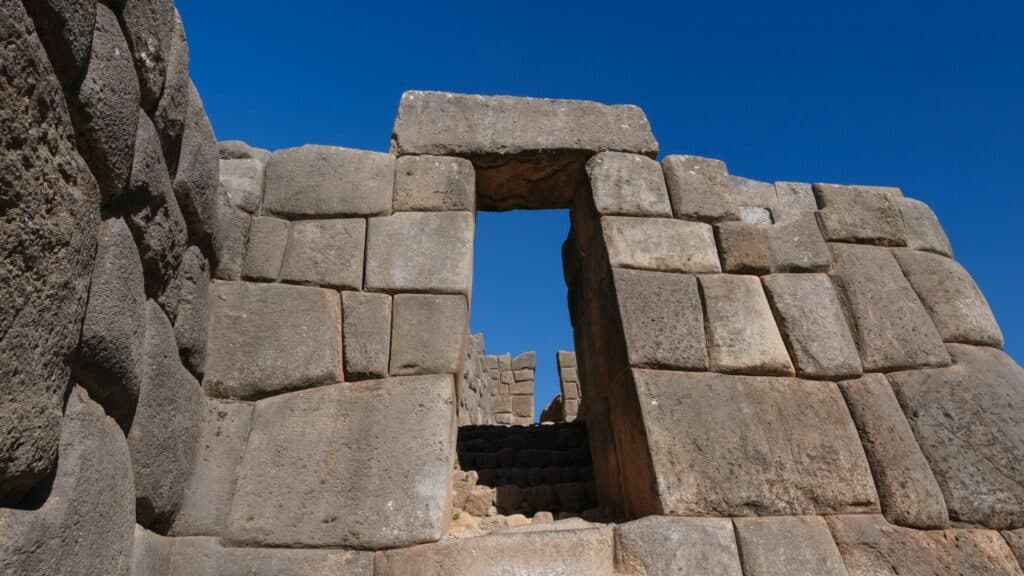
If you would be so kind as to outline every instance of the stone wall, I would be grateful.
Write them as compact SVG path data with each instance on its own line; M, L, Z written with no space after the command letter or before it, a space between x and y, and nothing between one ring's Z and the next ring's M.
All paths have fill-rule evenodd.
M556 362L559 374L560 392L541 413L541 422L572 422L580 417L581 403L580 387L578 375L576 355L573 351L559 351L556 355Z
M483 334L470 335L465 373L459 385L459 425L510 425L525 426L534 423L534 392L536 357L535 352L526 352L514 357L507 353L502 355L486 354Z

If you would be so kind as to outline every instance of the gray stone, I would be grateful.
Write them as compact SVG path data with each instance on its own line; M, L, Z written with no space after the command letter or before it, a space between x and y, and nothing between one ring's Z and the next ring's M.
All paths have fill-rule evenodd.
M208 262L197 247L191 245L185 253L179 274L179 299L174 322L174 332L180 355L185 366L194 374L201 378L205 368L209 306L209 296L210 274Z
M655 270L669 272L681 272L700 273L721 271L712 228L707 224L670 219L655 218L603 217L600 222L611 265L616 267Z
M141 102L144 109L151 111L155 108L162 93L166 75L166 52L169 48L175 14L174 2L169 0L120 0L120 14L127 40L132 52L141 90Z
M773 211L773 218L776 223L782 223L791 221L817 211L818 207L811 185L806 183L788 182L776 182L775 186L777 205L777 210Z
M722 268L725 272L737 274L767 274L773 269L773 258L769 236L769 228L743 221L731 221L716 224L715 230L721 253L721 262Z
M828 271L831 263L831 255L813 214L806 213L777 224L771 227L768 234L771 252L773 272L797 272Z
M593 196L593 201L598 213L604 215L639 216L655 216L672 217L672 210L661 166L653 159L642 155L617 152L601 152L586 162L586 168Z
M1007 543L1016 557L1022 568L1024 568L1024 528L1011 531L1004 531L1002 534Z
M520 370L514 370L514 378L516 382L521 382L534 379L534 370L530 369L524 369Z
M76 150L73 129L60 84L49 67L48 58L20 1L0 4L0 60L5 71L0 77L0 169L0 285L0 380L4 383L0 407L0 506L15 502L54 469L60 435L61 410L68 383L72 353L78 344L96 249L96 235L100 219L98 188L88 167Z
M831 184L814 184L813 189L820 208L819 217L825 240L867 243L889 246L906 246L906 234L899 208L895 202L893 194L873 187L835 185Z
M399 294L394 297L393 324L391 342L390 374L395 375L458 373L468 327L468 315L466 297L459 295Z
M907 246L913 249L937 253L948 257L952 257L952 249L949 241L935 214L927 204L918 200L907 198L899 198L896 203L901 213L907 237Z
M781 518L738 518L734 520L737 540L742 557L745 576L771 576L784 574L788 576L847 576L843 561L830 535L828 526L823 518L814 516Z
M972 529L959 529L936 531L921 531L890 525L879 515L830 516L827 521L850 576L869 576L895 574L902 576L1020 576L1022 573L1010 550L997 532Z
M341 381L341 332L340 299L337 292L320 288L238 282L215 282L211 287L211 322L204 387L209 395L220 397L253 398L284 391Z
M738 208L738 216L741 221L756 225L763 226L771 225L773 223L770 211L764 208L753 206L748 206L740 205Z
M207 535L219 535L224 533L238 466L244 447L249 435L253 410L253 404L245 402L227 402L210 399L204 401L192 474L186 485L180 508L167 532L176 536Z
M246 279L275 281L279 278L282 264L288 243L289 233L289 222L280 219L266 216L257 216L253 218L249 233L248 244L242 269L242 277Z
M78 146L96 178L104 201L110 201L120 195L130 173L137 125L140 94L138 81L129 50L116 16L106 5L98 4L96 8L96 27L92 37L93 43L86 74L77 90L76 124Z
M944 256L907 249L897 249L893 252L905 275L927 311L944 341L998 347L1003 347L1003 336L986 299L968 272L959 263Z
M218 232L217 228L223 228L221 205L231 205L219 190L219 166L215 136L195 85L190 84L189 89L187 110L173 187L188 228L191 243L204 247L216 245L220 241L214 237ZM218 269L222 254L214 248L212 261L214 271Z
M375 549L396 547L438 540L444 535L448 520L455 419L454 381L451 375L433 375L339 384L263 399L256 404L252 430L241 461L229 521L229 540L259 546L309 547L340 546Z
M345 375L347 380L354 380L370 377L383 377L388 374L392 324L392 296L380 294L344 291L342 295L342 312L343 322Z
M441 213L414 213L410 212L369 219L367 235L366 289L386 291L427 291L469 294L472 280L472 263L475 221L473 214L465 212Z
M743 576L732 521L726 518L675 518L660 516L651 516L615 526L615 565L618 574L661 575Z
M516 371L536 368L536 352L530 351L518 355L512 359L510 365L512 370Z
M704 373L633 370L662 513L677 516L750 516L855 513L878 510L878 501L868 464L843 398L833 383L786 378L751 377Z
M221 546L215 538L188 537L175 539L171 576L322 576L326 575L373 576L373 553L364 551L261 548L236 548Z
M881 247L840 244L831 244L834 262L833 277L838 293L851 321L864 370L868 372L879 371L884 372L926 366L949 365L949 358L938 331L889 250Z
M794 375L794 369L759 280L756 276L708 275L699 277L705 307L710 365L712 370L721 372L754 375Z
M533 398L531 394L526 396L512 396L512 412L518 417L525 418L532 421L533 415Z
M211 260L213 264L212 275L218 279L229 280L237 280L241 273L247 241L253 217L244 211L233 206L226 196L218 194L214 200L214 222L212 222L212 253Z
M133 538L131 567L128 573L132 576L170 576L172 552L174 540L147 530L136 523Z
M772 220L771 216L777 209L777 196L774 184L733 175L728 175L733 200L741 207L758 208L768 213L769 218L766 223L771 224Z
M332 217L386 214L391 211L396 160L391 155L374 152L327 146L307 145L301 147L282 150L273 153L266 166L264 209L266 213L288 217L310 217L325 218Z
M689 275L642 271L613 270L614 283L629 364L634 366L705 370L709 365L704 333L704 318L696 279Z
M91 0L33 0L23 3L34 21L36 31L45 47L57 76L66 88L71 89L77 86L85 73L91 52L96 19L96 3Z
M181 505L186 485L192 473L198 438L202 404L202 392L199 384L180 362L171 324L157 304L151 300L146 303L146 328L142 384L139 391L138 402L127 437L133 465L135 482L136 519L145 526L166 529Z
M0 573L7 575L100 576L127 576L131 562L134 525L134 497L131 461L122 431L81 388L75 387L70 392L62 424L59 448L59 461L51 490L45 503L35 511L0 508Z
M984 525L997 529L1024 527L1024 464L1024 370L1000 350L949 344L955 363L949 368L919 370L890 374L889 379L925 456L945 497L950 519Z
M609 527L558 530L544 525L545 530L494 533L472 538L447 540L437 543L399 550L390 550L377 555L376 576L395 576L411 574L422 576L444 576L457 574L461 576L492 576L508 574L538 576L596 576L613 574L613 530Z
M474 169L471 162L466 159L440 156L423 155L421 156L402 156L397 159L394 189L394 211L475 211L476 187Z
M240 140L228 140L218 142L218 151L220 160L251 159L258 160L265 166L271 155L268 150L252 146L245 142Z
M803 378L820 379L839 379L860 376L862 369L856 346L830 279L824 274L773 274L763 278L763 283L795 366L797 375Z
M860 434L868 461L871 466L883 513L888 521L898 525L919 528L941 528L948 525L948 515L942 493L885 376L880 374L869 374L859 379L838 383Z
M290 235L280 274L282 280L339 288L362 289L366 223L364 219L347 219L296 221L291 226Z
M254 213L259 210L262 199L265 168L266 163L256 159L219 159L219 183L223 190L234 205L250 213Z
M698 220L712 222L738 219L738 212L732 197L732 191L725 164L718 160L694 156L678 155L670 155L661 160L675 218Z
M563 367L568 368L577 366L577 359L574 351L559 350L557 353L557 364L560 368Z
M170 33L168 46L165 52L166 70L166 78L162 94L152 118L161 139L161 143L168 171L172 178L177 174L182 138L185 128L190 96L191 82L189 74L189 53L183 25L179 14L175 11L175 16Z
M113 217L104 221L100 228L96 258L87 307L74 367L74 377L94 395L126 429L131 420L140 391L142 347L146 324L145 315L146 296L144 291L142 266L130 232L123 220Z

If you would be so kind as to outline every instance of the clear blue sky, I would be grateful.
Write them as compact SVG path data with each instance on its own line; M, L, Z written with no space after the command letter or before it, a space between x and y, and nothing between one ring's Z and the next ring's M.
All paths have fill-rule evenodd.
M963 3L938 0L907 2L665 2L663 6L639 2L392 2L178 0L191 46L192 71L219 139L241 139L272 150L311 142L385 151L401 92L410 89L588 99L640 105L647 113L663 153L689 153L724 159L732 173L758 179L899 185L906 195L928 201L944 224L958 258L975 277L999 318L1011 356L1024 361L1024 258L1024 142L1024 3L1017 1ZM568 226L565 212L512 213L479 215L472 329L485 332L489 351L538 350L538 405L555 395L554 349L572 346L558 251Z

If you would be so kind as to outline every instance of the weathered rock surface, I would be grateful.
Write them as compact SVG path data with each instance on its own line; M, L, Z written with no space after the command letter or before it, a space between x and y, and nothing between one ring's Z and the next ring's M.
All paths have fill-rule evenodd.
M308 145L274 152L267 164L265 180L264 209L265 213L287 217L316 217L321 218L385 214L391 212L395 169L395 159L391 155L374 152L327 146Z
M466 298L460 295L400 294L394 297L394 306L391 343L390 375L398 375L458 373L468 327L468 314Z
M143 108L149 111L154 110L162 93L167 72L166 53L170 47L173 25L176 15L173 0L117 0L121 6L120 14L127 40L131 50L141 90L141 101Z
M211 287L211 322L204 386L208 394L219 397L252 398L294 389L341 381L341 328L340 299L337 292L320 288L239 282L215 282Z
M419 156L402 156L397 159L395 176L394 203L394 211L474 211L476 195L475 173L471 162L466 159L442 156L423 155Z
M772 226L769 230L768 239L772 256L772 272L800 272L827 271L831 263L831 256L813 213L804 213Z
M777 211L777 196L774 184L733 175L729 175L730 186L733 199L741 209L746 208L761 213L767 213L766 224L771 224L774 220L772 215Z
M737 274L767 274L773 269L773 257L769 237L770 228L743 221L729 221L720 223L715 226L716 235L721 252L721 263L724 271Z
M235 548L223 546L214 538L190 537L175 539L170 576L322 576L326 575L357 576L373 576L373 553L353 550L312 550L269 548Z
M127 573L131 576L169 576L171 570L173 539L151 532L136 523L133 538L131 568Z
M354 380L370 377L382 378L388 375L392 324L392 296L381 294L345 291L342 295L342 309L344 344L343 346L346 380Z
M611 265L616 267L655 270L669 272L707 273L721 271L712 228L707 224L662 218L602 217L600 221Z
M771 576L784 574L788 576L848 576L843 561L829 532L828 526L823 518L815 516L770 518L738 518L734 520L738 544L742 557L745 576Z
M281 278L287 281L338 288L362 289L366 223L365 219L347 219L315 220L299 221L292 224L288 243L280 273Z
M261 400L256 404L252 429L239 469L229 522L229 537L233 542L267 546L345 546L377 549L433 541L443 536L450 512L448 495L452 465L455 414L454 381L450 375L397 378L327 386Z
M165 52L166 74L163 91L153 116L153 121L161 138L161 144L169 174L173 179L177 172L183 133L184 133L189 103L191 83L189 75L189 53L183 25L179 14L175 11L175 15Z
M218 151L220 160L251 159L258 160L265 165L269 160L271 153L265 149L252 146L245 142L240 140L228 140L218 142Z
M203 247L212 246L220 215L218 211L219 187L219 165L215 137L196 87L189 83L187 110L181 138L180 151L173 183L174 192L188 227L190 241ZM213 267L217 269L219 253L213 253Z
M774 186L776 192L777 210L773 211L773 215L775 223L785 223L805 216L816 212L818 208L811 184L794 182L776 182Z
M748 377L706 373L686 373L633 369L661 503L665 514L684 516L794 515L878 511L878 501L868 464L841 394L834 384L790 378Z
M814 184L813 189L820 208L819 219L826 240L833 241L856 242L892 246L906 246L906 234L899 208L896 204L896 196L887 189L878 189L877 187L847 186L828 184Z
M639 520L619 525L615 529L615 567L618 573L638 576L699 574L705 576L743 576L732 521L726 518L676 518L660 516L650 516Z
M1024 568L1024 528L1011 531L1004 531L1002 534L1007 543L1016 557L1023 570Z
M247 248L241 273L244 279L276 281L279 277L289 237L289 225L287 221L276 218L264 216L258 216L253 219L250 229Z
M998 529L1024 527L1024 431L1024 370L1000 350L960 345L949 345L955 364L949 368L917 370L890 374L889 379L925 456L944 495L951 519L979 524Z
M949 241L935 214L927 204L918 200L907 198L898 198L896 203L900 210L907 236L907 246L912 249L932 252L950 257L952 256L952 249Z
M661 167L654 159L641 155L618 152L601 152L586 162L586 168L596 209L599 214L606 215L633 216L659 216L672 218L672 211L664 178Z
M710 222L738 219L738 212L732 197L732 190L725 164L718 160L694 156L678 155L671 155L663 158L662 165L675 218L698 220Z
M219 182L222 189L235 206L250 213L254 213L259 210L262 200L264 178L266 163L254 158L226 159L221 158L219 162ZM223 155L222 143L218 145L219 154Z
M174 321L174 332L180 355L185 366L194 374L201 377L205 369L209 315L209 295L210 277L209 264L198 248L191 245L185 252L178 275L179 298Z
M218 194L214 199L211 245L210 253L213 266L212 275L216 278L226 280L237 280L240 276L243 265L245 251L253 217L246 212L234 206L226 196Z
M469 294L472 280L472 261L475 221L472 212L403 212L389 216L369 219L367 234L366 289L386 291L427 291Z

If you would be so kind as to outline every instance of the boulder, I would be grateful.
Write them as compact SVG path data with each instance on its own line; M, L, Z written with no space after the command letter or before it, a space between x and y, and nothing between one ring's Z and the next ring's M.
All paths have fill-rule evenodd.
M468 327L468 314L466 298L460 295L400 294L394 297L394 306L391 341L390 375L398 375L458 373Z
M635 216L659 216L671 218L672 212L667 189L661 167L654 159L642 155L617 152L601 152L586 162L586 168L590 183L594 204L599 214L606 215Z
M197 247L191 245L186 251L178 273L179 300L174 321L174 334L182 361L189 371L201 378L205 369L207 341L207 333L209 322L209 304L210 274L208 262Z
M33 0L24 3L35 23L35 27L58 77L66 89L73 92L85 74L91 52L96 19L96 2L92 0Z
M678 575L699 574L703 576L743 576L732 520L725 518L677 518L661 516L650 516L615 526L615 565L617 572L626 575Z
M167 53L170 47L176 13L173 0L118 0L121 19L137 72L141 91L141 102L144 109L148 111L154 110L162 93L167 72Z
M738 219L738 209L732 197L732 189L725 164L718 160L694 156L680 155L669 155L662 160L662 166L675 218L713 222Z
M952 257L952 249L949 241L935 214L927 204L918 200L907 198L898 198L896 202L902 217L907 236L907 244L909 248L940 254L948 257Z
M372 552L349 550L297 550L262 548L234 548L221 545L216 538L188 537L175 539L170 576L319 576L330 575L359 576L372 576L374 560Z
M392 324L392 297L386 294L369 293L345 291L342 295L342 312L344 341L343 345L346 380L357 380L363 378L380 378L388 375Z
M198 92L190 82L187 109L181 138L180 151L173 181L173 188L188 228L190 242L198 245L206 250L213 245L215 232L222 216L218 213L218 200L222 195L219 190L219 164L215 137ZM215 271L219 264L220 254L214 253L213 264Z
M343 289L362 289L364 254L366 234L366 220L357 218L348 219L310 220L294 222L291 226L290 234L279 277L286 281Z
M615 267L652 270L668 272L707 273L721 271L712 228L708 224L663 218L640 218L607 216L601 218L602 232L611 265Z
M814 184L813 189L820 208L819 217L823 234L828 241L854 242L892 246L906 246L906 234L900 212L891 189L879 189L874 187L834 185L830 184Z
M391 212L396 159L390 154L328 146L307 145L301 147L282 150L273 153L266 166L264 205L264 213L284 217L309 217L324 218L386 214Z
M472 264L475 222L474 214L466 212L406 212L369 219L367 234L366 275L366 289L381 291L424 291L469 294L472 280Z
M474 168L468 160L460 158L426 155L418 156L402 156L397 159L395 175L394 211L475 211L476 189Z
M741 555L745 576L771 576L784 574L788 576L847 576L843 561L829 532L828 526L823 518L816 516L798 516L773 518L738 518L733 521L736 528L736 538Z
M276 281L280 276L281 268L289 238L289 222L277 218L265 216L257 216L252 219L244 261L241 273L243 278L252 280Z
M169 35L167 48L165 52L166 76L162 94L153 115L153 122L160 136L161 145L169 174L173 181L178 169L182 139L185 129L190 97L191 83L189 72L189 53L183 25L179 14L175 11L175 15Z

